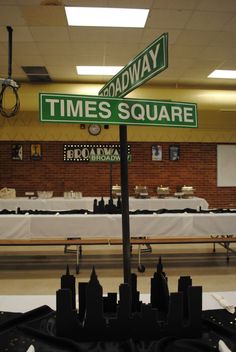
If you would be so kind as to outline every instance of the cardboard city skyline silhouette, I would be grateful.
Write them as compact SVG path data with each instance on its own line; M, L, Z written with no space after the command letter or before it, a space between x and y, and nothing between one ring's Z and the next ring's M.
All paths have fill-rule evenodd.
M99 341L120 340L129 339L156 340L166 336L187 337L195 338L200 336L202 331L202 286L192 286L192 281L190 276L181 276L178 281L178 292L173 293L169 293L167 277L163 270L161 259L159 259L156 271L151 279L150 303L147 304L140 301L140 293L137 289L137 276L133 272L131 275L131 287L126 282L119 285L119 299L117 293L108 293L107 296L103 296L103 291L96 274L94 266L93 268L89 282L79 282L78 287L78 302L79 310L76 309L76 281L74 276L70 274L68 266L66 274L61 276L61 287L56 294L56 336L66 338L76 341Z

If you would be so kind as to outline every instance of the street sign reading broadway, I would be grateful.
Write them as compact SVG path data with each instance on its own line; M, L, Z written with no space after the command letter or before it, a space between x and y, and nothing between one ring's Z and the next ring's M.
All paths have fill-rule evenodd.
M93 123L99 124L130 125L147 125L177 127L197 127L197 105L194 103L188 103L169 101L148 100L136 99L126 99L111 97L75 95L64 94L40 93L39 98L39 106L40 120L43 122L80 123L90 124Z
M121 70L99 91L99 95L108 96L116 96L123 97L130 92L168 67L168 33L164 33L152 43Z

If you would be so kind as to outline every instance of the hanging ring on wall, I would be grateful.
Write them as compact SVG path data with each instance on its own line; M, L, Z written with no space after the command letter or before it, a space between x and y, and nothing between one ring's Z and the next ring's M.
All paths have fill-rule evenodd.
M2 88L0 94L0 114L5 117L11 117L16 115L19 110L20 106L20 102L18 94L18 90L19 86L12 78L12 37L13 29L9 26L7 26L8 36L9 40L8 41L8 79L0 79L0 84L2 84ZM15 104L12 106L8 108L4 106L4 93L5 95L7 90L11 90L9 91L14 94L13 101L15 98ZM11 97L6 100L11 101Z
M20 108L20 100L18 94L18 90L19 86L13 80L7 79L8 80L4 80L2 84L2 88L0 94L0 114L3 116L8 118L16 115L18 112ZM15 100L15 102L13 106L7 107L6 106L4 103L5 98L8 91L12 95L13 92L13 98L10 97L8 100L16 99Z

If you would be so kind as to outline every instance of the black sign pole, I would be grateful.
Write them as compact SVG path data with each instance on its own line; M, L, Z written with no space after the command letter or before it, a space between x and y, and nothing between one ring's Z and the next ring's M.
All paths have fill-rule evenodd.
M131 281L130 244L130 235L129 212L129 202L128 179L128 160L127 155L128 157L127 140L127 125L119 125L120 137L120 163L121 185L122 212L122 230L123 252L123 267L124 283L129 283L130 285Z
M109 167L110 172L109 175L109 186L110 200L112 199L112 186L113 182L112 178L113 174L112 176L112 170L113 166L111 161Z

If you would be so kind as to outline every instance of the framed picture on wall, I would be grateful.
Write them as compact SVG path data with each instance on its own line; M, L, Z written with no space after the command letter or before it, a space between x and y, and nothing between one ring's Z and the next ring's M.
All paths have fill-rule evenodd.
M34 160L41 160L42 158L41 144L31 144L30 151L31 159Z
M169 159L173 161L176 161L180 159L180 147L177 145L171 145L169 148Z
M12 158L12 160L23 160L23 145L21 144L12 144L11 152Z
M152 145L152 161L162 161L162 146L160 145Z

